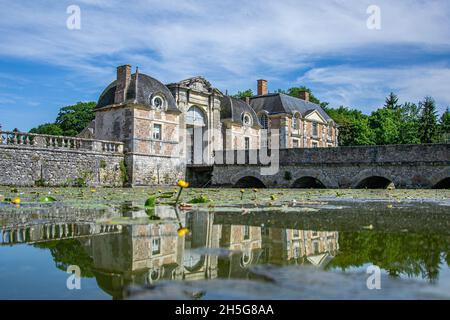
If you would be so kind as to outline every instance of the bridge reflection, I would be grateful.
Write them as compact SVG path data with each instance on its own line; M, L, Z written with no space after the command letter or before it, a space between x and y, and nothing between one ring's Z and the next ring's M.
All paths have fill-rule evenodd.
M95 223L51 223L47 224L38 224L4 228L0 229L0 246L20 244L31 244L57 240L72 239L102 235L113 233L120 233L122 228L120 225L99 225Z

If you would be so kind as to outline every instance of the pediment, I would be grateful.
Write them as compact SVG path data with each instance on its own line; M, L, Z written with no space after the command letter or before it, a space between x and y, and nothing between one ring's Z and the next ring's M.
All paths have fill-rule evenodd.
M320 113L316 110L312 110L312 111L308 113L305 115L305 119L312 120L312 121L326 123L326 121Z
M188 79L187 79L180 82L180 86L181 85L195 91L208 93L212 91L213 89L210 82L205 79L202 77L196 77Z

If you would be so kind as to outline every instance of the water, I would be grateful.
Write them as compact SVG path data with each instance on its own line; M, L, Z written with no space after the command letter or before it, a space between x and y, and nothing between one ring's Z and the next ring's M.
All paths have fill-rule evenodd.
M141 203L149 191L125 191L101 190L80 196L78 191L51 190L59 198L57 203L43 204L33 202L35 189L22 191L21 197L25 200L20 208L7 204L0 205L0 299L284 299L450 299L450 216L447 190L418 200L398 196L398 192L389 196L352 199L305 191L297 202L288 201L294 195L285 190L287 196L281 200L265 199L275 191L267 190L250 199L237 200L180 211L162 204L154 210L161 220L149 220ZM377 265L381 271L380 290L368 290L368 266ZM73 283L68 266L77 266L81 269L80 289L69 290L67 284ZM233 198L234 190L210 191L208 197ZM179 232L182 227L190 231L184 235ZM8 190L0 191L5 196L9 196ZM100 207L107 202L110 206Z

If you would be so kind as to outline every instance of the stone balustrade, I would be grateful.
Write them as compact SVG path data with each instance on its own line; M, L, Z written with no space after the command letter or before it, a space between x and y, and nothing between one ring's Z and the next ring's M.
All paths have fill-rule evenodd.
M7 131L0 131L0 145L23 146L34 147L48 149L76 150L101 152L108 153L123 153L123 143L119 142L98 140L63 136L57 136Z

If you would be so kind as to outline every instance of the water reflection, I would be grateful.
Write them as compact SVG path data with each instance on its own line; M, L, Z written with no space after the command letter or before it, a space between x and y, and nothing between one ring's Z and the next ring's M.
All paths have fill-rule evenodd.
M252 266L269 264L278 266L291 265L309 265L324 269L344 270L370 263L377 264L394 276L401 274L432 280L438 279L440 267L448 268L449 262L450 243L448 234L410 233L388 233L368 231L341 231L292 229L258 222L250 223L246 217L234 214L231 220L212 212L193 211L177 215L173 208L157 208L156 213L164 220L148 224L110 224L81 221L66 223L56 220L39 224L39 218L29 225L16 223L1 229L1 246L7 246L26 243L37 248L49 249L57 267L65 272L70 265L80 265L83 277L95 278L99 287L115 299L126 298L124 289L132 285L150 285L162 280L248 279L258 278L252 271ZM181 224L191 231L181 238L177 232ZM143 216L137 211L133 213L122 212L122 216L138 218ZM442 259L446 260L446 265L441 264Z

